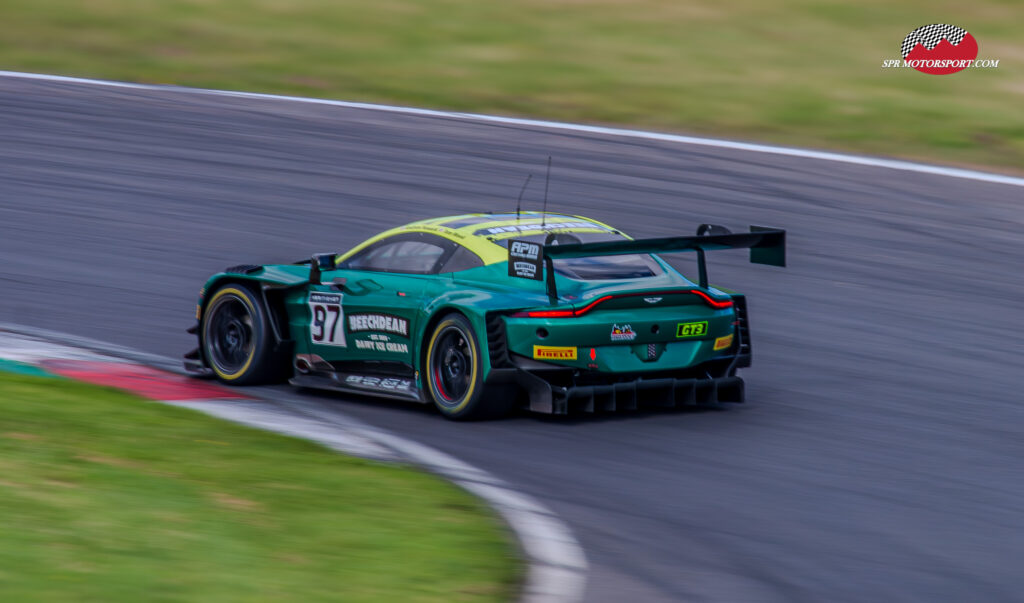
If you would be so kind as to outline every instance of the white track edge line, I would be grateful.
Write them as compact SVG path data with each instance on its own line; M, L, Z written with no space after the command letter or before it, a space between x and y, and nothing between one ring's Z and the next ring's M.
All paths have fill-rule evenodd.
M800 148L609 127L513 117L447 111L392 105L248 92L185 87L181 86L144 84L46 74L0 70L0 77L27 79L153 91L159 91L305 103L423 116L485 122L642 139L812 159L950 177L1013 186L1024 187L1024 178L972 170L905 161Z
M588 566L582 547L575 539L569 527L553 512L539 502L485 471L419 442L364 423L341 412L345 422L344 430L352 432L385 448L394 450L424 469L441 476L484 501L499 514L514 533L528 561L528 571L520 598L525 603L575 603L583 600ZM102 353L181 374L181 370L169 369L177 363L172 359L93 339L45 329L0 322L0 330L20 335ZM313 432L295 429L275 429L272 424L246 417L253 409L243 409L241 414L231 411L231 404L214 401L208 414L229 420L318 442L332 449L356 455L352 450L339 447L337 442L319 437ZM204 412L203 403L173 401L166 402ZM250 389L245 392L257 397Z

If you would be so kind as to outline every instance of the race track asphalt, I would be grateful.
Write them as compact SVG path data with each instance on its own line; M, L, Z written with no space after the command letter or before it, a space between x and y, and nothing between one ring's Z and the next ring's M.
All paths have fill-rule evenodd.
M233 264L298 260L313 252L341 250L386 227L423 217L483 210L511 210L526 173L535 174L524 205L538 209L545 157L554 156L549 209L593 216L641 237L687 234L700 222L778 226L789 230L789 269L747 265L743 252L723 252L710 258L712 282L749 293L755 362L746 372L748 404L717 410L556 419L524 415L497 422L453 425L422 406L310 395L311 402L409 436L489 470L545 502L570 524L591 562L587 601L1004 601L1024 599L1024 399L1024 279L1024 190L1008 186L814 160L623 138L305 104L2 79L0 91L0 320L64 331L174 357L187 349L196 293L206 275Z

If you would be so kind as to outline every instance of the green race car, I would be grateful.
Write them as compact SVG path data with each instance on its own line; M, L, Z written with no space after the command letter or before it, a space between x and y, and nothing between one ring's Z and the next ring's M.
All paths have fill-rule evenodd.
M636 409L638 405L665 406L743 402L745 389L735 370L750 365L751 351L745 296L709 286L704 252L717 249L750 248L751 262L785 266L785 231L758 227L737 235L719 226L701 225L696 235L635 241L611 226L578 216L523 211L509 214L473 214L424 220L383 232L343 254L318 254L298 264L241 265L212 276L201 290L196 310L198 347L184 357L188 371L213 376L226 383L251 385L288 379L293 385L433 403L446 418L463 419L499 416L515 405L543 413ZM681 251L697 253L698 281L689 280L655 254Z

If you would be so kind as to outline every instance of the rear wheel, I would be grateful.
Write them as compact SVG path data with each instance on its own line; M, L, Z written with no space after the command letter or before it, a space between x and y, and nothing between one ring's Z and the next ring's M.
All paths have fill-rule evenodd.
M427 389L436 407L448 418L460 420L477 419L498 416L505 413L507 406L496 399L490 404L489 396L484 396L481 356L481 351L475 331L469 321L460 314L450 314L442 319L429 334L426 347L424 379L427 383Z
M273 340L267 311L259 297L248 286L237 284L228 284L216 290L207 305L203 317L201 331L201 345L205 360L219 380L229 384L249 385L273 381L278 373L273 352Z

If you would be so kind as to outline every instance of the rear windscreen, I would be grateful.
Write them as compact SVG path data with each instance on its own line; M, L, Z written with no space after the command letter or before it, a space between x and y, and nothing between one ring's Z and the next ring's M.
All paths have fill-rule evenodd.
M555 272L563 276L579 280L601 280L630 279L656 276L662 273L662 267L648 254L630 254L626 255L599 256L578 258L562 258L554 259ZM551 245L629 240L622 235L609 232L588 233L580 232L558 233ZM543 233L532 235L511 237L517 240L523 240L543 244L549 233ZM507 248L510 239L493 240L493 242Z

